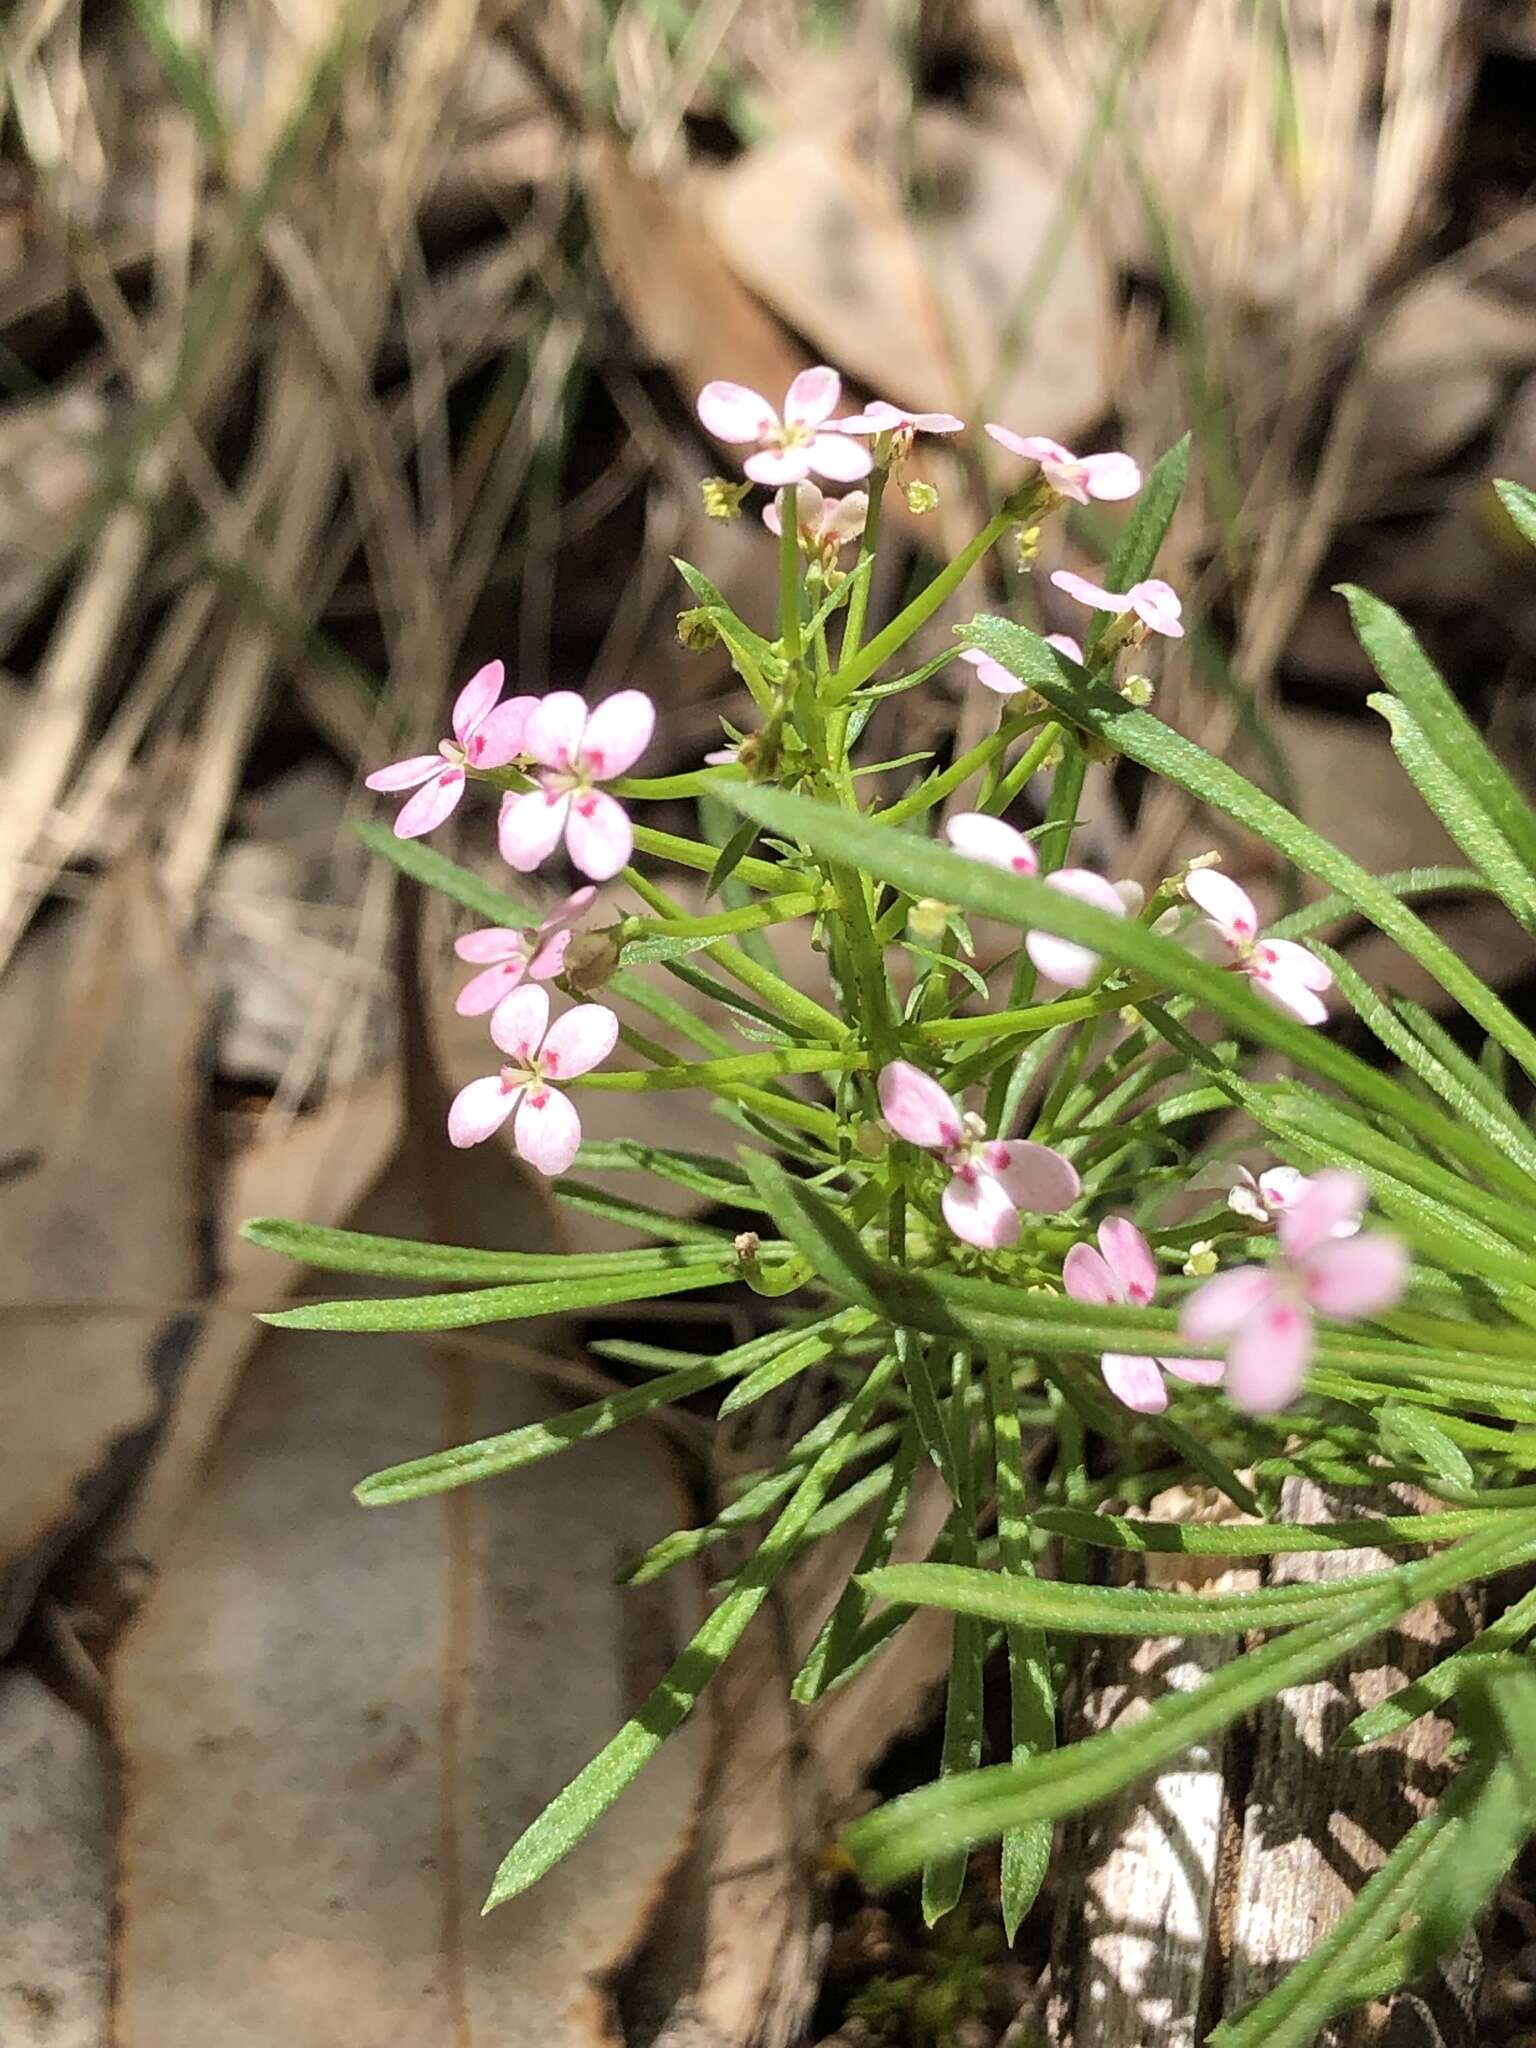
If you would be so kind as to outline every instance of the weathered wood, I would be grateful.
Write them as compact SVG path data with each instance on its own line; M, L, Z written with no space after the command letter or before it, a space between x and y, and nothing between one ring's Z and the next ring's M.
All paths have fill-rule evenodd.
M1435 1664L1477 1625L1476 1597L1460 1594L1415 1610L1320 1680L1284 1691L1215 1750L1194 1749L1085 1819L1068 1834L1054 1938L1048 2026L1052 2048L1195 2048L1210 2026L1259 1999L1331 1929L1368 1877L1446 1783L1451 1722L1432 1714L1366 1751L1339 1751L1336 1740L1350 1719ZM1444 1961L1433 1980L1347 2015L1318 2037L1318 2048L1380 2048L1400 2040L1417 2048L1474 2048L1480 1957L1470 1942ZM1106 1645L1090 1665L1077 1730L1090 1733L1140 1716L1155 1699L1191 1687L1243 1648L1235 1641ZM1389 1496L1330 1493L1294 1478L1283 1489L1281 1512L1286 1521L1313 1522L1380 1510L1411 1513L1428 1505L1424 1496L1396 1487ZM1262 1579L1276 1585L1332 1582L1397 1561L1375 1550L1291 1554L1272 1560ZM1189 1559L1149 1558L1146 1576L1159 1584L1254 1586L1257 1571L1223 1572L1213 1559L1197 1581ZM1188 1519L1193 1502L1180 1494L1159 1497L1152 1512Z

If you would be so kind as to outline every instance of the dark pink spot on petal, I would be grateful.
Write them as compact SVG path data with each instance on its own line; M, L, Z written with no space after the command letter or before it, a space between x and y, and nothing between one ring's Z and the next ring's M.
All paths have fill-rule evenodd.
M1023 875L1029 875L1031 871L1031 863L1027 857L1015 855L1010 864L1014 872Z

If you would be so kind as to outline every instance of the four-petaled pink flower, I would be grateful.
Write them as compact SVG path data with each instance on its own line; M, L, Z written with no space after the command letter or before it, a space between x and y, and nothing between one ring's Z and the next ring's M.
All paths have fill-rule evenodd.
M961 651L960 658L974 669L978 681L998 695L1006 697L1023 692L1030 686L1003 665L978 649L970 648ZM1063 634L1045 635L1045 643L1078 665L1082 664L1083 652L1079 643L1070 636Z
M1098 1305L1149 1306L1157 1291L1158 1273L1149 1244L1137 1227L1124 1215L1104 1218L1098 1229L1098 1250L1084 1242L1073 1246L1065 1258L1062 1278L1067 1294L1077 1301ZM1222 1362L1107 1352L1100 1359L1101 1373L1111 1393L1125 1406L1140 1413L1155 1414L1166 1409L1168 1398L1162 1374L1167 1373L1187 1382L1206 1385L1220 1382L1224 1370Z
M1095 609L1121 615L1132 612L1148 630L1173 638L1183 637L1181 601L1170 585L1159 579L1146 579L1134 584L1123 594L1114 593L1071 571L1060 570L1053 573L1051 583L1068 595Z
M1311 1026L1325 1023L1328 1013L1321 996L1334 982L1330 969L1306 948L1292 941L1262 937L1256 906L1242 886L1215 869L1195 868L1184 881L1185 893L1205 915L1190 937L1200 953L1246 974L1258 992Z
M1186 1299L1180 1315L1180 1334L1198 1344L1226 1343L1226 1385L1234 1404L1249 1413L1266 1414L1283 1408L1298 1394L1313 1350L1315 1313L1352 1321L1378 1315L1399 1301L1409 1276L1407 1251L1397 1238L1371 1231L1340 1238L1339 1226L1362 1212L1368 1192L1363 1181L1352 1173L1330 1170L1316 1174L1303 1198L1277 1218L1280 1256L1266 1265L1244 1265L1214 1276Z
M840 499L827 498L814 483L806 482L783 487L762 513L764 523L775 536L781 535L785 501L793 495L800 551L831 568L840 550L862 536L868 512L868 493L861 491L850 492Z
M483 965L483 971L475 975L459 992L454 1006L459 1016L476 1016L488 1012L525 980L543 981L560 974L573 935L570 929L597 896L596 888L587 886L577 890L530 931L494 926L469 932L455 941L454 952L464 961Z
M1023 437L998 424L988 423L985 430L995 442L1017 455L1038 464L1045 479L1058 494L1085 505L1092 499L1115 502L1133 497L1141 489L1142 473L1130 455L1118 451L1080 457L1050 438L1039 436Z
M983 1249L1012 1246L1020 1233L1019 1211L1054 1213L1070 1208L1082 1190L1077 1170L1060 1153L1032 1141L988 1140L981 1120L972 1113L962 1113L940 1084L910 1063L898 1060L883 1067L877 1085L883 1117L896 1135L940 1157L952 1174L941 1200L942 1214L957 1238Z
M947 822L944 830L952 848L966 856L1023 876L1038 875L1039 863L1034 846L1015 828L989 814L958 814ZM1115 885L1093 871L1080 868L1061 868L1043 878L1048 887L1122 919L1140 909L1144 894L1139 885L1128 880ZM1039 972L1065 987L1084 987L1098 971L1100 957L1082 945L1044 932L1030 931L1025 940L1026 953Z
M845 434L874 436L886 433L893 435L893 459L898 460L908 452L917 433L952 434L964 431L964 422L949 412L910 412L882 399L870 403L863 412L836 422L837 430Z
M474 1079L458 1092L449 1110L448 1135L454 1147L466 1148L489 1139L515 1111L513 1140L519 1156L550 1177L565 1172L575 1159L582 1133L576 1109L557 1084L579 1076L598 1066L614 1048L619 1028L617 1016L602 1004L580 1004L549 1024L549 993L539 985L525 984L503 999L491 1016L490 1033L495 1045L508 1056L499 1073Z
M804 481L813 473L835 481L855 482L867 476L873 465L869 450L841 431L841 422L828 424L841 396L841 381L836 371L825 365L801 371L788 389L782 419L766 398L749 388L729 381L712 381L701 390L697 403L698 417L710 435L727 444L756 443L756 450L743 463L746 475L759 484L777 486Z
M441 740L436 754L407 758L379 769L365 779L368 789L390 792L417 790L398 812L393 830L403 839L421 836L442 823L458 805L466 784L466 768L494 768L510 764L522 750L525 728L537 699L521 695L499 703L504 680L504 665L499 659L480 668L458 694L451 715L453 737Z
M498 839L503 857L518 872L533 872L563 839L573 865L592 881L607 881L628 863L633 849L633 830L623 806L599 785L624 774L649 744L656 714L651 699L639 690L622 690L590 709L575 692L556 691L539 700L528 718L522 741L539 787L527 792L510 792L503 798Z

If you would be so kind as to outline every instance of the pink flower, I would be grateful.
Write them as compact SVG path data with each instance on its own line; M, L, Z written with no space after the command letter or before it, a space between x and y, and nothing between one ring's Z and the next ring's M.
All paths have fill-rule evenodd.
M1294 1167L1282 1165L1267 1170L1257 1176L1243 1166L1234 1167L1226 1178L1228 1208L1261 1226L1272 1224L1283 1214L1293 1209L1312 1188L1315 1181ZM1341 1217L1332 1234L1337 1237L1353 1236L1360 1228L1361 1216L1357 1213Z
M852 435L875 435L890 433L898 437L899 443L908 448L917 433L953 434L964 431L964 422L949 412L909 412L882 399L870 403L863 412L836 422L837 431Z
M1227 1388L1235 1405L1249 1413L1264 1414L1284 1408L1299 1392L1314 1343L1313 1316L1318 1312L1349 1322L1378 1315L1400 1299L1409 1276L1407 1252L1398 1239L1378 1232L1339 1237L1339 1225L1359 1216L1367 1199L1366 1185L1353 1173L1331 1170L1317 1174L1301 1199L1278 1217L1277 1231L1281 1256L1266 1265L1245 1265L1214 1276L1186 1299L1180 1317L1181 1335L1200 1345L1226 1342Z
M1100 1305L1149 1306L1155 1296L1159 1277L1148 1241L1127 1217L1110 1215L1098 1226L1098 1250L1083 1242L1072 1247L1065 1259L1062 1278L1067 1294L1076 1301ZM1222 1362L1105 1352L1100 1359L1101 1372L1111 1393L1125 1406L1140 1413L1155 1414L1166 1409L1168 1397L1162 1374L1167 1373L1192 1384L1214 1384L1222 1379Z
M1181 600L1169 585L1158 579L1147 579L1136 583L1124 594L1113 593L1070 571L1058 570L1051 577L1052 584L1086 605L1118 615L1133 613L1148 630L1176 639L1183 636Z
M453 737L441 740L436 754L405 758L367 776L366 787L380 791L417 790L402 807L395 820L395 835L405 839L421 836L442 823L456 807L466 786L466 767L490 768L508 765L522 750L525 728L536 699L523 695L499 703L505 667L499 659L480 668L458 694L451 716Z
M454 1005L459 1016L474 1016L486 1013L526 979L543 981L560 974L572 935L570 928L596 898L596 889L589 886L578 889L531 931L499 927L481 928L456 939L454 951L460 959L473 963L489 963L461 989Z
M1142 475L1136 462L1122 451L1079 457L1052 439L1039 436L1022 437L999 425L988 423L985 431L995 442L1024 459L1035 462L1054 491L1083 505L1094 499L1117 502L1134 496L1141 489Z
M868 474L873 465L869 452L842 433L840 422L828 424L841 396L841 379L831 367L821 366L800 372L788 389L782 418L761 394L731 381L712 381L701 390L697 403L698 417L710 435L727 444L756 443L756 451L743 462L746 475L758 483L774 487L806 480L812 472L835 481L856 482Z
M868 512L868 493L861 491L851 492L840 499L828 499L814 483L806 482L782 488L762 513L764 523L775 536L781 535L785 499L794 496L799 543L803 553L829 567L833 566L840 550L862 536Z
M1025 691L1029 686L1000 663L983 653L980 649L969 648L961 651L960 659L974 668L978 681L998 695L1006 697ZM1064 634L1047 635L1044 642L1080 666L1084 658L1078 641Z
M944 830L951 846L961 854L1020 875L1033 876L1039 872L1038 857L1032 844L1015 828L988 814L958 814L948 821ZM1120 918L1140 910L1144 892L1134 881L1113 884L1092 871L1080 868L1062 868L1044 877L1046 886ZM1080 944L1041 932L1030 932L1025 939L1025 950L1038 971L1065 987L1085 987L1099 969L1099 956Z
M1320 997L1334 982L1330 969L1304 947L1292 941L1265 938L1260 934L1256 907L1247 893L1235 881L1216 870L1195 868L1184 882L1185 893L1205 914L1192 936L1197 951L1245 974L1260 993L1311 1026L1326 1022L1328 1012Z
M498 1073L473 1080L458 1092L449 1110L448 1133L452 1145L464 1149L489 1139L515 1111L514 1142L518 1154L541 1173L554 1177L570 1167L580 1145L581 1127L577 1110L555 1084L591 1071L610 1054L618 1038L617 1016L602 1004L580 1004L549 1025L549 995L543 987L529 984L518 988L500 1002L491 1017L490 1032L495 1045L508 1056Z
M1020 1234L1019 1210L1053 1213L1069 1208L1082 1190L1076 1169L1056 1151L1031 1141L988 1140L981 1120L972 1113L962 1113L940 1084L906 1061L894 1061L882 1069L877 1085L882 1112L894 1134L941 1157L952 1173L941 1202L944 1218L957 1237L977 1247L995 1249L1012 1245Z
M572 864L592 881L607 881L628 863L633 849L633 829L622 805L598 785L624 774L650 743L656 713L650 697L636 689L612 694L590 710L575 692L555 691L537 702L528 719L522 745L536 767L534 791L508 793L503 800L499 824L499 846L504 859L519 872L533 872L564 838Z

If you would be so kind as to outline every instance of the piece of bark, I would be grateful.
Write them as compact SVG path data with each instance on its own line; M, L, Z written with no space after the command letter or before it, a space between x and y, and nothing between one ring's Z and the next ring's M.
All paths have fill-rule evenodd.
M1053 2048L1125 2048L1144 2041L1165 2048L1194 2048L1215 1923L1222 1841L1231 1814L1225 1752L1220 1741L1196 1746L1074 1821L1064 1834L1046 2023ZM1091 1657L1074 1735L1134 1725L1159 1699L1193 1690L1240 1653L1235 1637L1106 1641ZM1140 1560L1142 1581L1166 1590L1251 1592L1261 1581L1256 1565L1223 1569L1221 1560L1150 1553ZM1191 1520L1197 1501L1181 1488L1154 1498L1147 1512L1156 1519ZM1138 1560L1116 1558L1115 1580L1133 1583Z
M1432 1714L1366 1751L1339 1752L1336 1739L1351 1717L1421 1674L1474 1630L1478 1608L1474 1595L1460 1594L1417 1609L1318 1681L1285 1691L1215 1749L1193 1750L1081 1820L1069 1836L1053 1944L1049 2037L1053 2048L1195 2047L1215 2020L1254 2004L1326 1935L1376 1868L1449 1780L1450 1721ZM1474 2048L1479 1956L1470 1941L1442 1963L1433 1980L1344 2016L1318 2036L1318 2048ZM1085 1733L1110 1725L1134 1702L1185 1689L1241 1651L1239 1641L1221 1638L1106 1647L1095 1659L1080 1723ZM1302 1523L1425 1508L1426 1496L1395 1487L1389 1497L1329 1493L1293 1478L1283 1485L1281 1519ZM1272 1560L1263 1578L1270 1584L1326 1583L1401 1561L1376 1550L1287 1554ZM1248 1590L1259 1581L1254 1568L1227 1573L1212 1559L1201 1582ZM1188 1586L1193 1559L1147 1557L1148 1577L1167 1585L1170 1565Z
M1239 1856L1224 1913L1225 1980L1221 2011L1233 2014L1263 1995L1329 1932L1368 1878L1449 1782L1454 1721L1441 1712L1424 1715L1390 1739L1360 1751L1340 1751L1336 1740L1351 1719L1438 1663L1475 1629L1481 1612L1477 1590L1470 1588L1411 1610L1389 1632L1344 1658L1321 1679L1283 1692L1256 1717L1250 1781ZM1473 2048L1481 1956L1474 1938L1444 1958L1429 1981L1347 2014L1317 2037L1319 2048L1369 2048L1401 2040L1423 2048ZM1272 1560L1270 1584L1332 1583L1399 1562L1399 1557L1369 1550L1289 1554ZM1325 1492L1308 1480L1287 1479L1280 1509L1286 1521L1318 1521L1382 1509L1381 1496ZM1417 1512L1431 1504L1421 1493L1392 1488L1390 1512Z

